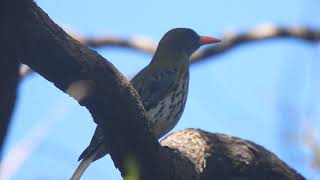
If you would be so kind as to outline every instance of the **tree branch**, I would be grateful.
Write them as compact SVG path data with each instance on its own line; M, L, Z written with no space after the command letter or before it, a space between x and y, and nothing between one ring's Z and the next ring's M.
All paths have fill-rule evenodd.
M0 58L0 85L1 83L0 92L0 157L4 141L10 121L11 116L14 108L16 97L16 93L19 73L19 66L17 50L18 43L18 39L15 35L19 32L18 26L21 21L21 18L24 10L29 1L5 0L0 2L0 21L1 25L0 32L0 51L1 49Z
M94 48L110 47L114 47L125 48L148 54L152 54L156 51L157 43L151 40L151 38L140 36L134 36L130 38L126 38L110 36L89 37L87 37L83 36L78 33L71 31L67 31L69 35L78 40L81 44Z
M0 58L0 68L1 66L0 75L0 82L1 86L0 91L0 157L2 154L1 150L3 149L4 140L6 136L12 113L13 112L16 98L17 85L18 81L19 63L16 59L14 53L3 49L8 49L0 45L0 49L5 50L1 53ZM0 44L4 44L8 41L0 41L4 43L1 43Z
M199 51L194 54L192 61L192 63L196 63L221 54L227 52L235 47L249 43L273 39L292 39L301 40L305 42L311 43L320 42L320 29L314 29L302 26L289 26L287 27L277 26L273 24L262 24L257 26L251 30L243 33L226 33L223 39L223 43L221 43L216 46L212 46Z
M197 63L208 59L224 53L231 50L236 47L249 43L251 43L273 39L294 39L303 41L309 43L314 43L320 41L320 29L305 27L307 26L278 26L274 24L262 24L255 27L250 30L242 33L238 33L226 32L222 38L223 39L223 43L202 49L199 50L192 56L191 61L193 63ZM137 37L127 38L108 36L91 37L87 37L83 36L78 33L70 31L69 34L74 38L84 45L94 48L116 47L129 49L148 54L153 54L156 49L157 43L146 37ZM31 72L30 69L21 70L21 76L27 75Z
M232 32L225 33L224 37L222 38L223 42L218 45L213 46L198 50L192 57L191 62L197 62L220 54L228 51L235 47L247 43L273 39L280 38L290 38L300 40L311 43L320 41L320 29L309 28L304 26L279 26L272 24L261 24L245 32L241 33L230 33ZM94 37L85 37L78 34L79 33L70 32L70 35L76 39L83 44L94 48L113 47L126 48L149 54L153 54L155 52L157 43L150 40L150 38L145 37L141 37L125 38L108 36Z
M196 170L196 176L201 180L210 180L214 179L221 180L247 179L268 180L272 179L291 180L304 180L305 178L291 168L272 153L261 146L249 141L227 135L216 133L211 133L198 129L188 129L173 133L161 141L161 146L166 146L171 149L180 152L180 159L175 160L177 171L181 174L191 173L192 171L186 169L177 162L188 160L193 163Z
M165 159L160 160L159 149L160 145L149 129L146 123L146 113L135 90L120 72L110 63L96 52L84 46L69 36L58 26L33 2L22 22L20 28L23 33L19 35L21 47L20 51L22 55L21 61L30 67L48 80L54 83L56 87L65 92L76 99L89 110L96 123L104 129L105 140L111 144L110 154L116 166L121 172L123 176L127 175L126 161L129 157L137 160L140 170L141 179L169 179L167 169L162 167L170 166ZM74 89L80 90L75 93ZM74 127L78 127L75 123Z
M115 67L96 52L87 48L69 36L46 15L34 2L24 16L19 27L21 34L17 34L21 47L19 51L22 55L22 61L48 80L54 83L56 87L65 92L76 99L89 110L95 121L104 131L105 139L111 146L110 154L117 168L119 168L123 176L127 175L130 169L126 164L130 158L137 163L140 174L140 179L144 180L149 179L173 179L193 180L222 179L254 179L304 179L304 178L263 148L253 143L224 135L215 135L199 130L187 130L173 134L163 140L161 145L169 147L161 147L149 130L146 119L146 113L136 92L129 83Z

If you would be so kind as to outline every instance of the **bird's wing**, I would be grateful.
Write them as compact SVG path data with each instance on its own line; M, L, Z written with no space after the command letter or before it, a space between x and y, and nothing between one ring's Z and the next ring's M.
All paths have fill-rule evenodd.
M133 87L137 90L145 108L147 111L152 108L156 106L159 101L160 100L164 98L175 86L176 76L177 72L175 70L171 69L166 69L168 70L160 71L156 72L148 75L149 76L145 76L147 73L143 71L134 77L131 81ZM143 75L143 78L139 78L142 77Z

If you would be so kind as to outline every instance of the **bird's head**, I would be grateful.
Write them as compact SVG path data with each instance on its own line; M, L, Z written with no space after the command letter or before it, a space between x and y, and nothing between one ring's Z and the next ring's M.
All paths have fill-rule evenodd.
M159 43L158 48L159 50L162 49L169 51L174 54L183 54L188 56L189 57L201 46L207 44L211 44L221 42L221 40L212 37L206 36L199 36L194 30L186 28L176 28L167 32L162 38Z

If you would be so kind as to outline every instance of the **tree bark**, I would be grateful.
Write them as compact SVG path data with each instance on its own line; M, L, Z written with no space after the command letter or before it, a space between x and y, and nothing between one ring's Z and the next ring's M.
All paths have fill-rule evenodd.
M18 47L18 39L17 35L19 31L18 27L21 22L23 14L25 10L28 5L29 1L7 0L3 0L0 4L0 22L1 26L0 31L0 69L0 85L1 83L0 92L0 157L3 146L5 137L6 136L12 113L14 108L16 97L17 86L19 75L19 70L20 64L18 60L18 55L17 51Z
M30 67L48 80L54 83L56 87L73 97L89 110L94 120L104 131L105 139L111 146L110 154L116 167L120 170L124 177L130 175L130 165L132 161L139 173L139 179L146 180L167 180L224 179L262 179L280 178L285 179L304 179L300 175L265 149L253 143L224 135L215 135L199 130L187 130L173 134L164 139L161 146L150 131L146 119L146 113L135 90L119 71L110 63L96 52L82 45L68 35L47 16L35 3L31 3L19 24L19 47L18 51L21 55L21 61ZM76 131L76 123L71 131Z
M33 2L27 12L20 27L23 31L20 41L22 48L20 49L22 56L21 61L30 67L51 82L58 88L76 99L89 110L95 122L104 130L105 140L111 144L110 154L116 166L121 172L123 176L127 176L126 162L130 159L136 159L140 168L140 173L141 179L168 179L166 170L160 161L159 150L160 145L149 129L146 123L146 113L135 90L125 78L114 66L95 51L88 48L82 45L68 35L57 25ZM70 131L76 131L76 129L70 129Z
M233 180L237 179L250 180L301 180L306 179L278 158L273 153L258 145L252 142L223 134L215 133L211 133L198 129L186 129L172 134L165 138L161 143L162 146L166 146L181 153L180 155L192 162L196 171L196 176L201 180ZM181 174L189 172L184 169L180 169ZM175 167L179 169L179 165Z

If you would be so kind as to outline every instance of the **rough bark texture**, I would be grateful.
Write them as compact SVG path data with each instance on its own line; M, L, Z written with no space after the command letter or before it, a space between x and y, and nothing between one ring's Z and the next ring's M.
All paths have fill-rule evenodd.
M127 162L128 158L135 159L138 164L140 179L147 180L163 180L230 179L304 179L274 155L263 148L253 143L229 136L218 134L212 134L199 130L190 129L173 134L163 140L161 146L149 130L146 119L146 113L136 92L129 83L112 65L96 52L85 47L69 36L46 15L36 4L32 3L27 9L27 13L23 17L19 24L19 34L15 37L19 37L19 51L22 55L20 60L48 80L54 83L56 87L69 94L76 99L89 110L95 121L103 128L106 139L111 146L110 154L116 166L124 176L128 174ZM74 93L74 89L79 89L79 93ZM69 131L76 131L77 124L74 128Z
M127 174L125 166L126 159L130 157L138 160L138 164L141 170L140 174L142 179L169 179L160 161L159 152L159 144L154 136L150 132L146 123L146 114L136 92L125 78L115 68L115 67L96 52L82 45L68 35L58 26L34 3L29 9L20 28L23 29L24 36L21 37L22 53L22 62L26 64L48 80L54 83L56 87L65 92L80 84L86 89L80 97L72 96L80 100L80 104L86 107L90 112L95 122L101 126L104 130L106 140L111 143L111 149L110 154L116 166L124 176ZM76 131L76 129L71 129L71 131ZM144 148L147 144L149 148Z
M269 151L262 147L252 142L235 137L217 133L211 133L198 129L187 129L172 134L165 138L161 143L162 146L166 146L177 151L181 152L181 156L187 159L195 165L196 175L201 180L211 180L215 179L220 180L233 180L237 179L250 180L268 180L272 179L287 180L301 180L306 179Z

